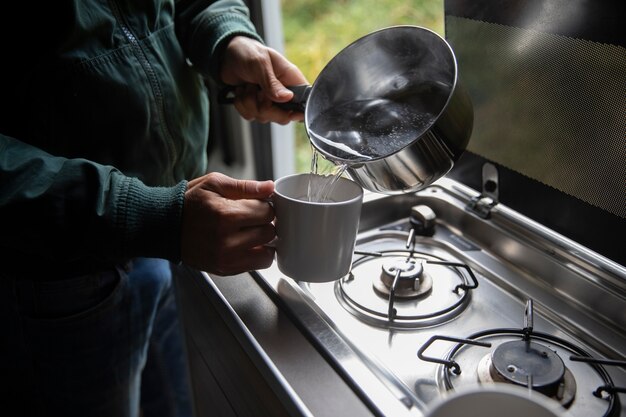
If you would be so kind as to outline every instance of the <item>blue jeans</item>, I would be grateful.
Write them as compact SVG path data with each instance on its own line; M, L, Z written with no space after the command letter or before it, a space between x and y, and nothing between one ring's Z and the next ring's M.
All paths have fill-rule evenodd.
M142 258L133 261L131 267L65 280L43 282L0 277L0 320L3 336L0 353L0 377L3 381L2 406L4 410L16 410L13 415L36 416L68 416L137 417L141 413L143 417L158 416L188 417L192 415L186 360L173 290L171 266L165 260Z

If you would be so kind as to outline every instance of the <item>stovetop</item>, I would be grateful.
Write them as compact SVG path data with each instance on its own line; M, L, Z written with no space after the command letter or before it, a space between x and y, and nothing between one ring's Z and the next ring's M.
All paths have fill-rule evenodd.
M487 212L475 213L470 209L478 193L447 178L418 193L393 196L366 194L351 274L333 283L301 283L284 277L275 265L255 275L258 281L283 305L303 331L378 415L423 415L432 403L461 388L496 383L530 387L557 402L573 417L620 416L626 409L620 400L626 380L626 269L499 204ZM378 384L383 383L397 403L379 399Z

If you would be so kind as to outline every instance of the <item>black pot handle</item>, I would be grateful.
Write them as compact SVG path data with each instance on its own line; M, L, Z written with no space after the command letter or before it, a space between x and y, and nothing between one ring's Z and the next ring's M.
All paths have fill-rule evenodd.
M304 84L306 85L302 85L290 86L286 87L294 93L293 97L289 102L279 103L273 103L278 107L284 110L303 112L305 111L306 105L312 86ZM218 93L218 104L233 104L235 98L234 93L237 86L228 85L222 88Z

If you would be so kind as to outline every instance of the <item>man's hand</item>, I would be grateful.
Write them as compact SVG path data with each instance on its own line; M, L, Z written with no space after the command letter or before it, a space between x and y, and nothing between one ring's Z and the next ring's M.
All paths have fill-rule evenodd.
M225 49L221 71L221 78L224 83L237 86L234 104L241 115L247 120L256 120L263 123L271 121L282 124L303 120L303 113L283 110L271 104L273 102L288 102L293 97L293 93L284 87L308 84L306 79L299 69L282 55L271 48L267 47L256 40L243 36L235 36L230 41Z
M275 238L275 230L273 225L274 213L269 203L263 200L269 198L275 189L272 181L262 181L237 180L218 173L210 173L189 182L184 201L182 221L182 233L181 256L183 263L204 271L221 275L231 275L257 269L263 269L270 266L274 257L274 248L263 246Z

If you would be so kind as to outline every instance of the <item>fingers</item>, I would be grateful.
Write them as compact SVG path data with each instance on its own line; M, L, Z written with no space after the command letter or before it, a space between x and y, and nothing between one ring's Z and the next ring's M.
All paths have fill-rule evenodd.
M274 212L272 206L266 201L274 193L274 184L272 180L265 181L239 180L220 173L211 173L189 182L186 197L190 205L194 201L200 201L199 207L208 212L204 214L207 218L211 217L219 220L219 228L227 230L231 230L268 223L274 219Z
M257 200L238 200L236 201L229 201L228 211L223 214L224 217L222 227L228 230L238 230L243 228L268 224L274 219L274 211L272 207L268 202Z
M267 222L248 227L235 227L236 223L224 224L230 221L222 218L216 228L195 222L191 233L195 235L191 239L183 233L183 244L181 250L181 256L184 263L202 270L223 275L230 275L251 270L267 268L271 265L274 255L274 248L264 246L272 241L275 237L275 229L273 224ZM240 204L244 200L235 202Z
M303 113L284 110L271 103L282 103L290 101L293 97L293 93L284 86L290 86L308 84L307 80L297 67L276 51L270 48L266 48L267 53L266 58L259 63L261 93L256 95L256 105L254 119L262 123L271 122L282 124L286 124L292 121L301 121L304 117Z
M307 80L297 66L292 63L286 58L275 50L268 48L268 52L271 63L271 67L272 73L280 84L286 86L291 86L309 84ZM280 102L279 100L273 100ZM274 88L275 84L273 84Z
M274 258L275 248L264 246L273 240L276 236L274 226L270 223L258 226L248 227L244 227L234 232L228 234L221 245L217 256L211 266L214 270L222 275L229 275L254 270L268 268L272 263Z
M236 109L244 119L251 121L256 120L259 114L258 91L257 86L252 84L245 84L235 89L235 94L234 105Z
M261 226L249 227L243 228L231 234L225 239L224 248L229 252L235 253L244 252L251 248L264 245L273 240L275 236L275 229L273 224L269 223Z
M197 249L191 256L183 256L183 262L186 264L204 271L226 276L256 270L267 268L272 265L275 254L275 248L261 244L254 246L247 245L245 240L240 240L241 246L237 247L220 247L216 250L212 252L205 252Z
M275 239L275 231L273 223L274 211L270 204L263 200L273 194L274 186L272 181L260 181L237 180L218 173L211 173L189 182L183 207L181 239L181 258L184 263L205 271L226 275L267 267L272 263L274 250L263 246Z
M266 199L270 197L274 191L274 183L270 180L264 181L242 180L232 178L220 173L210 173L203 177L202 187L206 189L213 191L225 198L234 200L245 199Z
M262 66L260 78L259 78L261 89L268 98L272 101L281 103L282 102L287 102L293 98L293 92L287 89L276 77L271 60L265 60L259 64Z
M237 88L235 92L234 106L243 118L249 121L257 121L261 123L273 122L278 124L285 125L293 121L301 121L305 118L303 113L282 109L275 105L273 101L255 85L247 84ZM292 97L293 92L289 91Z
M256 40L242 36L235 36L228 44L225 50L221 73L222 80L228 84L241 86L236 89L234 104L239 113L247 120L255 120L262 123L271 122L286 124L292 121L300 121L304 118L302 113L280 109L271 103L282 103L290 101L293 97L293 92L284 86L308 84L306 79L299 69L286 58L275 50L264 45Z
M267 59L260 61L260 70L261 74L260 83L261 88L265 95L272 101L280 103L290 101L293 97L293 93L284 86L291 86L308 84L308 82L298 67L272 48L266 48L267 54Z

